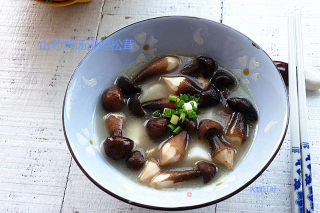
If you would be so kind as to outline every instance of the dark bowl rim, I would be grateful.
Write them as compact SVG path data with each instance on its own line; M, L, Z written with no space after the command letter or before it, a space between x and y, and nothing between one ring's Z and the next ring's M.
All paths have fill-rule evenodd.
M65 101L66 97L69 87L70 83L83 60L90 54L92 50L86 54L74 71L69 81L65 92L62 109L62 118L63 130L66 142L69 150L73 158L80 169L87 177L87 178L103 191L116 198L124 202L140 207L157 210L174 211L189 210L193 209L202 208L211 205L216 204L233 196L241 191L247 187L252 183L264 172L274 159L279 151L284 141L288 128L289 121L290 111L288 92L282 77L278 71L278 73L282 81L282 83L286 93L287 111L287 119L285 129L283 133L282 138L276 150L265 166L261 169L259 173L255 175L252 179L236 190L229 194L225 196L215 200L201 204L189 206L177 207L162 207L149 205L131 201L112 192L105 188L93 179L83 168L76 157L72 149L66 133L64 118ZM172 16L163 16L146 19L133 23L117 30L105 38L106 39L116 33L130 26L143 22L156 19L167 18L179 18L196 19L205 20L216 24L220 24L242 35L250 40L254 46L259 49L272 61L271 57L251 39L247 36L235 29L225 24L208 19L190 16ZM277 70L276 66L274 65L275 69Z

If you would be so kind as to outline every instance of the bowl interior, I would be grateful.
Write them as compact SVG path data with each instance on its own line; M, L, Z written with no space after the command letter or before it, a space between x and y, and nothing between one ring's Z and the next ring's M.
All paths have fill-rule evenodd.
M107 38L111 45L118 41L135 40L134 50L109 50L95 49L89 53L79 66L71 79L66 93L63 112L64 128L69 147L80 168L101 188L118 197L129 202L145 206L161 208L172 208L196 206L208 203L216 202L238 191L256 177L267 165L273 158L280 146L286 131L288 116L287 96L285 87L281 78L270 58L254 43L244 35L224 25L212 21L188 17L165 17L143 21L131 25L116 32ZM99 141L94 127L95 123L94 116L96 111L101 105L100 98L103 91L110 86L119 74L142 59L162 54L205 55L215 58L220 64L234 72L242 84L246 84L249 88L259 112L259 117L256 136L247 153L238 164L235 169L222 178L202 187L159 190L138 184L124 175L111 165L107 161L99 151ZM247 68L251 71L247 77L242 71ZM150 46L148 51L142 50L145 43ZM187 196L187 192L191 192L193 196ZM217 186L218 181L223 183Z

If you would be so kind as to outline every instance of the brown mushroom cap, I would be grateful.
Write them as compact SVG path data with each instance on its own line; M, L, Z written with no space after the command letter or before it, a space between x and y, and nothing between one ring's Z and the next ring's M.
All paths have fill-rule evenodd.
M128 103L128 107L130 111L133 115L140 116L144 116L145 114L145 113L142 107L141 103L139 99L140 94L135 94L135 95L130 98L129 97Z
M201 161L196 164L203 177L203 181L204 183L208 183L215 175L217 170L215 165L214 164L203 161Z
M181 123L180 124L181 128L187 131L190 135L193 134L197 132L197 128L198 124L197 120L189 119L190 118L185 118L185 120Z
M104 150L107 156L115 160L123 159L124 158L129 154L133 147L134 143L131 139L125 137L119 136L112 136L114 137L109 137L105 140L103 144Z
M122 133L124 126L125 122L125 118L123 115L119 114L112 113L106 116L105 123L110 136L122 136L123 132Z
M143 167L144 163L145 163L145 159L143 155L140 151L136 150L132 152L131 152L126 160L126 164L128 168L130 168L134 170L138 170Z
M147 122L146 127L147 132L150 137L154 139L157 139L165 135L167 128L167 126L168 122L166 118L160 117L162 118L157 118L151 119Z
M147 101L142 103L142 108L146 110L164 110L162 109L167 108L174 109L175 107L175 102L170 102L168 98L163 98L154 100Z
M198 135L199 139L208 138L209 138L213 135L219 135L222 133L223 129L223 127L218 122L208 119L204 119L200 121L198 129Z
M207 78L211 77L214 73L217 70L218 66L217 62L212 59L212 58L204 56L200 56L198 57L197 58L197 63L199 67L199 69L203 76Z
M178 57L172 56L166 56L155 61L149 65L135 76L132 81L134 83L139 83L153 76L155 76L170 73L174 71L179 65L180 64L180 60Z
M113 112L118 111L123 107L124 103L124 98L122 93L119 89L115 87L110 87L112 88L109 88L103 93L102 98L103 107L107 110Z
M258 120L258 114L256 110L252 104L251 103L251 102L244 98L239 98L235 97L233 98L228 98L227 101L228 105L233 111L237 112L241 112L245 117L248 121L252 121L254 122Z
M200 93L199 106L201 108L213 106L219 103L220 101L220 96L217 90L211 85L209 85L207 89L204 90Z
M217 89L222 90L228 88L228 89L232 88L236 85L236 81L232 75L224 71L220 70L214 74L214 75L211 80L211 82Z
M191 63L193 64L189 64L185 66L184 66L180 72L181 74L191 76L198 76L200 73L198 69L199 68L197 64L198 63Z
M141 92L141 88L133 84L127 77L122 76L118 78L116 82L117 84L117 85L125 96L130 96L134 94L139 93Z

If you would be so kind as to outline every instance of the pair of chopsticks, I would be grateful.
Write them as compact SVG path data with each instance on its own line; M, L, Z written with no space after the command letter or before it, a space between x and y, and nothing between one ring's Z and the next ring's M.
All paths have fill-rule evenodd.
M288 33L289 51L289 91L290 113L291 141L292 167L293 182L292 185L293 189L292 198L292 212L307 213L314 212L313 199L311 168L311 162L307 132L307 116L306 97L305 78L303 60L302 40L301 33L301 18L296 9L293 14L289 18L289 29Z

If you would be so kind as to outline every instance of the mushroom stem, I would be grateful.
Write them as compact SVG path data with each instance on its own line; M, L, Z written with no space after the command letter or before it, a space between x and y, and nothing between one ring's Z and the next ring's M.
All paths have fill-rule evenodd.
M170 102L168 98L162 98L160 99L147 101L142 103L142 108L146 110L164 110L162 109L167 108L174 109L175 107L175 102Z
M233 113L233 114L227 126L226 132L225 133L225 137L232 145L239 146L245 142L247 138L248 126L247 122L243 114L238 112L239 113Z
M141 103L139 99L140 94L135 94L135 95L131 97L128 101L128 107L130 111L133 115L140 116L144 116L145 114L145 113L141 105Z
M169 91L174 94L179 94L183 93L193 95L201 93L202 88L195 82L190 79L187 78L182 76L170 76L166 77L162 77L162 78L164 82L168 87Z
M144 167L142 171L139 176L139 181L142 183L149 183L153 177L159 174L160 172L160 168L158 162L152 159L146 162Z
M235 150L226 142L221 139L221 137L215 136L214 136L209 139L209 143L211 147L212 151L211 153L212 159L218 163L223 165L227 168L229 169L233 169L233 165L234 159Z
M222 133L223 129L223 128L220 123L217 122L209 119L204 119L200 121L198 129L198 135L199 139L210 138L211 138L212 135L219 135Z
M200 176L201 176L201 174L200 170L186 170L182 171L171 171L162 173L156 176L151 180L150 185L155 188L166 188L171 187L178 183L188 180L196 178Z
M166 166L175 163L179 161L185 156L186 150L188 144L189 136L187 132L186 131L182 131L177 135L173 137L172 137L167 141L164 143L160 150L160 165L162 166Z
M105 124L110 136L122 136L123 134L123 130L125 122L125 118L123 115L119 114L112 113L108 115L107 116L105 119Z
M180 60L178 57L170 56L166 56L155 61L149 65L135 76L132 81L134 83L139 83L153 76L165 74L173 72L179 65L180 64Z

